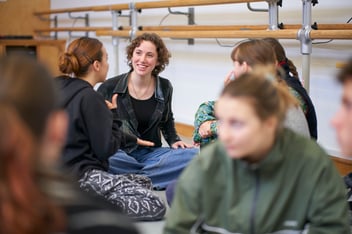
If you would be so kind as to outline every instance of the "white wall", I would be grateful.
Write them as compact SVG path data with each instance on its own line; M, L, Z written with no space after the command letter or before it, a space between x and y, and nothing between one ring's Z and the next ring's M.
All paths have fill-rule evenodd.
M186 40L175 40L165 38L165 42L172 53L170 64L161 75L168 78L172 83L174 87L173 109L176 121L188 124L193 124L194 114L199 104L204 101L216 99L222 87L223 78L232 67L232 63L230 59L230 53L234 45L240 39L195 39L195 45L188 45ZM311 60L310 94L317 110L319 142L330 154L343 157L340 153L335 138L334 130L330 127L330 119L339 107L341 88L334 80L335 75L338 71L336 67L336 62L343 61L352 55L352 40L335 40L326 44L314 45ZM266 24L268 20L268 13L249 12L245 4L230 4L226 5L202 6L195 7L195 22L200 25L211 24L215 25L238 24L252 25L257 24ZM352 0L340 0L338 1L320 1L313 9L312 22L322 23L346 23L352 16ZM110 37L100 37L109 53L110 70L107 77L109 77L128 71L124 49L128 43L128 39L119 39L119 46L114 48ZM279 9L279 21L288 24L302 24L302 0L288 1L283 0L283 7ZM132 2L128 0L119 1L107 0L102 1L86 0L51 0L51 9L111 4ZM138 15L138 25L159 25L162 20L168 13L167 9L147 9ZM300 51L300 41L293 40L281 40L287 51L287 55L296 65L301 75L302 58ZM90 26L112 26L110 12L90 12ZM162 21L162 25L188 24L185 16L170 15ZM83 26L83 22L69 20L66 14L59 14L59 26ZM267 3L255 3L253 7L263 8L267 7ZM120 19L118 25L128 25L128 19ZM171 9L175 11L187 11L186 7ZM59 37L68 38L68 33L60 33ZM72 33L77 36L84 35L84 33ZM84 13L73 13L75 17ZM95 33L90 33L89 36L95 37ZM142 2L147 0L138 0Z

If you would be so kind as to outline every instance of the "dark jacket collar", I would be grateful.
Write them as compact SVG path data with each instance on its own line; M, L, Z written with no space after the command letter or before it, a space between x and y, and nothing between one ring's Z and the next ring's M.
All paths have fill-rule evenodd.
M129 75L131 74L131 70L130 72L120 75L116 85L113 91L113 93L117 93L122 94L122 93L127 94L128 82ZM154 79L156 79L155 96L156 99L160 101L164 101L164 94L162 89L161 80L159 76L158 76Z

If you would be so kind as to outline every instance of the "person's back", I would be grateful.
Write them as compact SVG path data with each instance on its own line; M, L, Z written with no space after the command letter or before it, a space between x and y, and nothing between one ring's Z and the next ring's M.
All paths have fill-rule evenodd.
M58 170L57 161L66 138L67 118L66 113L58 109L58 96L51 76L43 66L33 59L22 55L5 57L0 59L0 169L1 173L0 180L0 233L16 234L81 233L116 233L120 232L134 234L138 233L131 222L121 215L118 211L85 193L81 192L71 178L64 176ZM112 218L104 220L98 219L98 213Z
M280 67L284 68L285 74L284 79L289 87L290 87L291 91L297 99L305 115L308 125L311 138L316 139L318 138L317 125L317 119L314 105L309 95L303 86L299 79L298 73L296 67L291 60L286 57L286 53L283 47L277 39L273 38L264 38L263 40L271 45L275 53Z

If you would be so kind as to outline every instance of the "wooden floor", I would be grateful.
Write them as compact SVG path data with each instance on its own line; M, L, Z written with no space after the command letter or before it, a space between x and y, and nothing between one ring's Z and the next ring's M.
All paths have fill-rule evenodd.
M341 176L347 175L347 174L352 172L352 160L347 159L333 156L330 156L333 161L339 172Z

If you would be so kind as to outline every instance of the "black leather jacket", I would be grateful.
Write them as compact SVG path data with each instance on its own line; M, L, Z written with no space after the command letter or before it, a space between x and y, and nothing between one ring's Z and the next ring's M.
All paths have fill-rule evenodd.
M158 76L156 79L156 85L154 94L157 102L156 108L151 118L149 126L143 135L143 140L148 140L154 142L156 147L161 147L161 132L167 142L170 146L177 141L181 140L179 136L177 135L175 127L173 114L171 106L172 100L172 93L173 89L169 80ZM130 73L127 73L108 79L98 88L98 92L102 94L105 98L107 100L111 101L113 94L118 93L117 104L117 111L118 117L122 122L121 128L124 132L132 134L140 138L141 136L137 130L138 126L138 122L132 105L130 96L128 92L128 78ZM129 153L138 148L138 145L130 143L121 149L128 153Z

